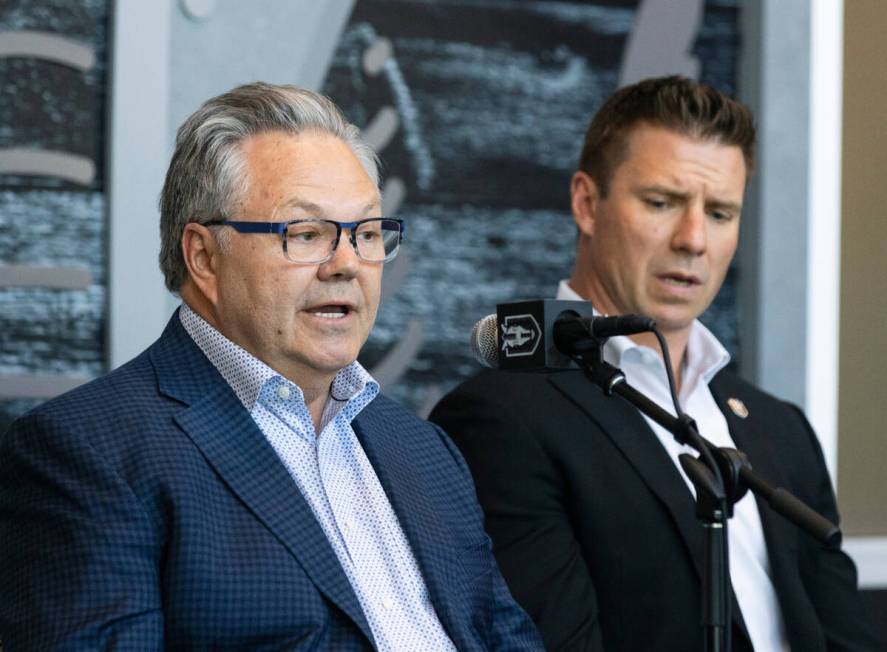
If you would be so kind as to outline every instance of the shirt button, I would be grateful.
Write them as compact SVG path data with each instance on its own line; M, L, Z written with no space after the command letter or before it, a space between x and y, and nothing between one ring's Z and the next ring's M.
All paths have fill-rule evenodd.
M290 396L290 388L282 384L277 391L278 397L283 400L288 400Z
M389 598L383 598L382 603L383 607L387 610L389 610L393 607L393 603L391 599Z
M350 531L353 527L354 523L352 519L346 519L344 522L344 526L346 530L346 531Z

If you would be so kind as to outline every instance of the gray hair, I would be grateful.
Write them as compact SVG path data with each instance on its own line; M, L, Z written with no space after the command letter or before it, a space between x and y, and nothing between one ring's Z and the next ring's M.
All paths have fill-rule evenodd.
M358 128L345 120L336 105L327 97L292 85L276 85L258 82L241 86L207 101L181 125L177 133L175 147L159 202L161 241L159 261L167 289L177 293L188 275L181 248L181 240L186 224L229 218L235 213L247 190L248 182L241 145L249 136L272 131L280 131L295 134L308 131L324 133L337 137L349 147L374 183L379 183L378 159L375 153L362 139Z

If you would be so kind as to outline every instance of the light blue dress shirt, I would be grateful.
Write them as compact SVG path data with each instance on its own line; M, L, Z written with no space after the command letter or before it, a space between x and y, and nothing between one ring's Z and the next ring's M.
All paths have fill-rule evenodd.
M350 422L379 393L379 385L357 361L336 374L322 417L320 432L316 432L300 388L231 341L184 304L179 315L184 328L238 396L283 463L313 511L354 590L366 616L379 650L456 650L436 615L413 552L395 513L353 429Z

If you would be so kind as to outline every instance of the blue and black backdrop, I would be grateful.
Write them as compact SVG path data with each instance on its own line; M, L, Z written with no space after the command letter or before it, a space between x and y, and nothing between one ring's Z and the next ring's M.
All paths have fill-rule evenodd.
M558 280L569 275L575 239L568 201L568 187L588 121L603 99L618 87L627 39L635 26L638 2L628 0L562 1L446 0L356 0L321 88L338 102L352 121L363 127L373 126L383 165L386 206L408 221L405 253L386 272L384 301L376 328L360 360L381 378L387 392L424 414L442 392L477 370L466 343L472 324L502 301L553 296ZM29 382L60 388L105 372L106 276L107 261L104 162L110 7L108 0L5 0L0 6L0 428L46 396L22 396ZM698 0L703 10L688 53L699 61L699 78L731 94L734 90L740 41L737 0ZM76 62L37 53L4 55L2 39L33 33L60 36L92 53L92 60ZM739 350L733 270L714 306L704 318L733 353ZM92 175L15 169L16 152L56 153L92 168ZM40 275L24 271L62 269L62 281L39 283Z

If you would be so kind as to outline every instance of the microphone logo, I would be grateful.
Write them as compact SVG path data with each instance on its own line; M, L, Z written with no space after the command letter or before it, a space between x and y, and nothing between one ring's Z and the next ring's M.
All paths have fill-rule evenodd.
M501 348L506 358L532 356L536 351L542 338L542 331L535 317L531 314L507 315L501 325Z

